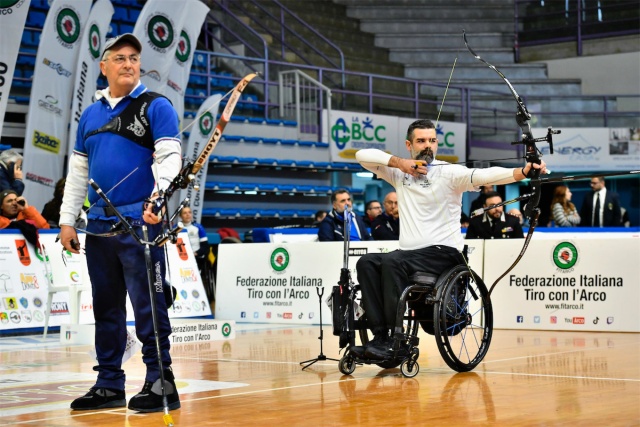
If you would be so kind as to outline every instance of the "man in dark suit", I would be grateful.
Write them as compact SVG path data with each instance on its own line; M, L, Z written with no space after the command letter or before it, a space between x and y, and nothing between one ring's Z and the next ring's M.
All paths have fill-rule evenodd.
M581 207L580 214L581 221L579 226L590 227L618 227L621 223L621 212L619 198L617 194L613 192L607 191L604 177L592 177L590 184L593 192L592 195L587 195L584 199Z
M399 235L400 229L397 196L396 192L391 192L386 195L383 203L384 205L384 212L373 220L371 228L371 233L374 240L399 240Z
M505 215L502 206L485 211L484 215L475 216L470 220L466 235L466 239L489 239L512 238L523 238L524 234L518 218L511 215ZM502 202L502 199L498 192L493 191L486 193L484 205L485 208Z
M332 194L331 199L333 208L326 216L319 225L318 236L319 241L344 241L344 215L350 215L351 221L351 228L349 231L350 240L354 241L365 240L371 240L371 237L364 222L360 216L356 215L352 212L352 201L350 193L345 189L339 189Z

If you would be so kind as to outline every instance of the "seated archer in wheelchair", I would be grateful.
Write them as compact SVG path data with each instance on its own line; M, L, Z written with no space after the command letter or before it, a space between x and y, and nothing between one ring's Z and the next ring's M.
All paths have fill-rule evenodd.
M467 191L478 191L480 186L491 184L507 184L523 180L532 168L540 169L543 174L546 169L544 162L537 164L527 163L524 167L511 169L500 167L476 169L435 159L438 147L435 127L430 120L417 120L408 127L405 144L411 158L401 158L376 149L361 149L355 155L362 166L393 186L397 194L401 225L399 243L400 249L391 253L369 254L362 257L356 265L358 282L361 290L367 328L374 334L373 340L362 346L351 345L349 351L355 359L378 360L389 360L405 357L410 348L394 345L394 335L403 332L397 320L406 308L398 305L404 290L416 279L415 274L426 276L432 284L436 277L447 271L457 277L450 278L449 293L455 293L456 289L453 282L462 278L476 280L475 274L469 272L466 261L461 252L464 242L460 229L462 194ZM449 306L457 304L454 295L443 295L443 291L437 290L438 298L448 299ZM441 326L445 328L456 322L445 321ZM465 311L459 310L459 316Z

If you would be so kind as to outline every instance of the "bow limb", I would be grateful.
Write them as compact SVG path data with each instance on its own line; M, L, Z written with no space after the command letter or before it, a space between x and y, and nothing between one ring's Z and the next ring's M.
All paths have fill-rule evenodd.
M159 212L174 192L179 189L185 189L193 180L198 172L209 159L210 154L215 148L220 139L225 128L231 118L232 114L243 91L253 78L259 75L259 73L252 73L247 75L235 86L216 126L211 136L203 148L197 159L193 162L189 161L182 169L174 179L155 204L154 211Z
M537 141L545 141L549 143L551 155L553 153L552 134L560 133L549 128L546 138L535 139L531 132L530 123L531 115L523 101L505 75L494 66L483 59L472 50L467 41L466 33L463 29L463 38L465 45L470 53L478 60L485 64L499 75L508 86L517 104L516 122L522 131L522 141L513 142L512 144L525 144L525 158L528 163L541 164L541 154L536 145ZM515 267L525 254L536 226L540 214L540 210L538 206L541 194L541 188L540 169L531 168L528 174L532 191L528 200L523 210L523 216L530 220L529 230L520 253L512 265L494 282L489 291L489 296L499 281L503 278Z
M243 78L236 86L221 115L220 119L209 140L200 154L194 163L191 170L191 174L195 175L202 167L208 161L210 153L214 150L223 132L231 117L237 103L243 91L252 79L256 77L259 73L251 73Z
M528 122L532 117L522 99L518 94L515 89L503 73L494 66L482 58L472 50L468 43L465 31L463 29L463 38L465 45L470 53L478 60L485 64L499 75L507 85L511 92L517 104L518 110L517 117L517 121L525 135L531 135L530 127Z

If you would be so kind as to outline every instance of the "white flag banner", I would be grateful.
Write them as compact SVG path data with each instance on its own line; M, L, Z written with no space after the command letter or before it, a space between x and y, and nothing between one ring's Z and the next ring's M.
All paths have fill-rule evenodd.
M222 96L219 94L211 96L205 100L199 109L194 123L191 129L188 142L184 151L185 157L195 161L208 141L216 124L215 118L217 114ZM192 208L193 220L196 222L201 222L202 212L204 205L204 198L205 184L207 175L208 163L206 161L195 177L194 184L199 185L199 189L195 190L193 185L186 189L180 190L179 201L181 201L188 197L190 201L188 205Z
M0 28L2 28L2 36L0 39L0 136L2 133L4 119L17 58L28 10L29 10L30 0L22 2L11 1L7 2L0 2Z
M169 74L179 37L176 31L183 27L188 5L194 0L149 0L145 4L136 22L133 33L140 41L142 45L142 55L141 82L150 90L164 95Z
M24 194L29 204L41 210L46 202L52 197L55 184L63 175L63 170L71 109L71 100L76 69L77 58L84 26L88 18L91 2L83 0L54 0L45 21L37 53L25 135L23 169L26 182Z
M97 89L97 80L100 74L100 55L105 42L105 38L114 10L110 0L98 0L93 6L90 12L80 46L76 69L71 111L71 119L66 152L69 157L75 145L77 129L83 110L95 101L95 93Z
M193 59L194 52L201 29L203 23L210 9L200 1L196 0L188 3L186 7L186 18L176 47L175 54L170 70L167 82L168 87L165 94L172 103L177 112L181 123L183 122L184 114L184 100L185 90L188 84L190 71Z

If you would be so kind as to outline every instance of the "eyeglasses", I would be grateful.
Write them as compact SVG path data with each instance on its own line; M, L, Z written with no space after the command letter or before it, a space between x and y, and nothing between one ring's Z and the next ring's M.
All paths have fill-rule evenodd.
M380 210L383 208L380 206L376 206L372 207L370 207L366 210Z
M134 65L138 64L140 60L140 55L138 54L133 54L128 56L122 55L118 55L114 56L104 59L104 61L108 61L109 60L111 61L115 64L120 65L122 64L128 59L131 64Z

